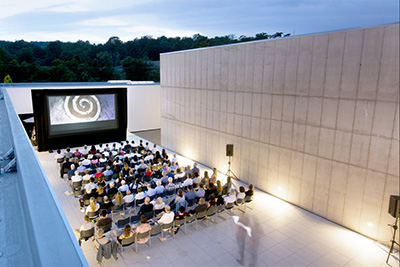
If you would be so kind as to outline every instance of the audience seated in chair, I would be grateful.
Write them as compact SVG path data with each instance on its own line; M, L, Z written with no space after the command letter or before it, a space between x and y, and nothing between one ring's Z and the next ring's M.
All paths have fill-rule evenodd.
M153 211L154 205L150 203L150 198L148 197L146 197L144 201L144 204L140 207L139 214L145 214L149 213Z
M248 187L248 189L245 193L246 197L248 196L250 197L254 195L254 186L253 184L249 184Z
M95 225L90 220L88 216L86 215L84 215L84 224L81 225L79 229L74 229L74 232L78 234L80 234L81 231L84 231L89 230L95 227Z
M88 214L90 212L95 212L99 210L100 208L100 204L95 201L97 200L93 197L91 197L90 200L90 202L86 209L86 214Z
M136 229L136 233L144 233L151 230L151 226L147 223L147 217L142 215L140 218L140 223L137 227ZM148 235L147 237L140 239L137 240L137 243L141 244L145 244L148 241L149 237Z
M235 203L236 199L236 195L235 191L236 193L235 189L232 188L230 191L229 195L225 197L224 198L225 205L229 203Z
M123 241L121 240L132 237L134 234L134 228L132 228L130 224L126 224L124 227L123 231L119 233L118 232L114 230L113 232L114 234L117 238L117 244L119 244Z
M108 217L107 211L106 210L102 210L101 212L101 216L99 220L97 221L96 226L103 229L108 226L112 224L112 219Z

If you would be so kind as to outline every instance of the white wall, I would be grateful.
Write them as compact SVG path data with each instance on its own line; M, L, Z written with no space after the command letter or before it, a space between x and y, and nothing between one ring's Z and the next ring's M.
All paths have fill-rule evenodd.
M72 89L87 88L122 87L127 87L127 99L128 113L127 130L130 132L155 129L161 128L161 118L160 89L160 85L156 84L152 85L153 84L142 85L122 84L115 85L111 84L101 85L101 86L96 83L88 83L84 85L75 85L67 84L63 85L59 83L55 85L47 84L36 84L20 84L4 85L11 99L15 109L18 114L29 114L33 112L31 93L31 89Z
M386 225L395 221L388 213L389 195L399 195L399 24L385 26L286 38L161 54L162 145L200 162L226 172L228 158L224 155L226 144L234 144L233 171L240 179L274 195L377 240L391 240L391 229Z
M161 128L161 109L160 96L161 92L160 85L140 85L136 86L132 86L128 87L127 99L128 101L128 131L131 132L146 130L159 129Z

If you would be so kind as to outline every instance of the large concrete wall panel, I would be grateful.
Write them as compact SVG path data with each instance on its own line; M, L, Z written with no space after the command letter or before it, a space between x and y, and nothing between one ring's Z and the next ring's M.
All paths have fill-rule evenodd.
M162 98L162 145L215 168L226 173L225 144L234 144L233 170L242 181L253 184L260 189L377 240L388 240L392 237L387 224L394 220L387 212L389 195L399 195L399 105L398 101L399 81L399 23L385 26L271 40L171 53L161 54L161 65L169 70L162 70L162 91L168 91Z

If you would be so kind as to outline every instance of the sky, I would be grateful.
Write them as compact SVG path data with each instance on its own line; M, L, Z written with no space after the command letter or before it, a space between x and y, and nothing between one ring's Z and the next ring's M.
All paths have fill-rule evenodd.
M209 37L222 36L233 34L237 37L242 35L253 36L257 33L265 32L269 34L281 32L299 35L356 28L369 27L399 22L399 0L201 0L43 0L16 0L8 1L2 0L0 4L0 40L14 41L18 40L33 41L53 41L57 40L74 42L81 40L97 44L106 42L111 37L117 36L124 42L147 35L156 38L161 36L174 37L189 37L198 33Z

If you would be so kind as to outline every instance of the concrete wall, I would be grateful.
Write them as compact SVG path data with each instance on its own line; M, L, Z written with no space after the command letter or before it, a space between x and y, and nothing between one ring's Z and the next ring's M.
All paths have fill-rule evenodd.
M2 190L0 207L1 215L1 233L0 237L1 249L0 266L89 266L85 257L67 220L37 157L29 139L6 91L1 88L0 93L1 116L2 130L0 134L2 139L0 143L4 146L0 150L4 151L13 148L16 162L16 172L1 174L1 190ZM13 175L13 181L7 179L7 175ZM15 192L10 192L13 188ZM18 213L22 214L16 217Z
M155 129L159 129L161 126L161 118L160 85L156 84L139 85L96 83L87 83L84 85L80 85L72 83L42 84L3 84L7 90L8 93L18 114L28 114L33 113L31 93L31 89L56 89L79 88L90 88L113 87L127 87L128 113L128 120L127 125L129 133L130 132Z
M387 225L395 220L387 213L390 194L399 195L399 105L398 101L399 81L399 24L378 27L287 38L162 54L161 59L161 113L162 145L210 166L215 166L224 173L227 169L226 144L234 144L233 170L240 179L283 199L375 239L386 241L390 240L391 230Z

